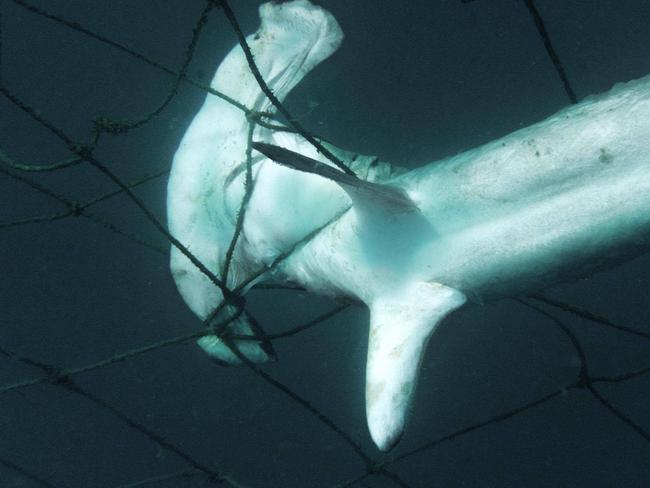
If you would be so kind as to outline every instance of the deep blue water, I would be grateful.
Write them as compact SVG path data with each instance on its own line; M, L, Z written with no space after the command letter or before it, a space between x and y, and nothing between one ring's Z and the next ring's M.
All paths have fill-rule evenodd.
M549 116L569 103L523 0L429 1L321 0L340 22L347 38L338 53L310 74L286 103L308 128L338 145L411 168L473 147ZM312 330L275 343L280 360L263 368L327 415L375 459L388 460L432 440L503 413L573 383L579 362L568 338L546 318L509 300L461 312L450 319L431 342L407 431L400 445L388 455L379 455L370 442L365 424L363 389L367 312L356 307ZM82 216L0 229L0 348L62 368L83 366L124 351L198 329L200 325L178 296L168 271L166 258ZM73 377L78 385L177 446L197 461L233 477L246 487L329 487L364 473L365 466L352 449L308 411L244 368L214 366L193 343L163 349ZM475 431L389 466L410 487L650 487L650 443L585 391L574 389L511 419ZM76 141L89 141L93 118L135 119L156 107L169 91L173 78L113 48L3 0L2 9L2 83ZM113 487L186 469L190 465L92 401L47 383L0 395L0 488L42 486L6 464L14 464L57 487ZM650 75L650 6L645 0L535 1L579 99L609 89L614 83ZM176 70L181 65L202 1L33 1L34 5L82 25ZM128 182L168 166L181 136L204 98L204 92L183 82L171 104L153 121L126 135L103 138L95 155ZM575 283L561 285L544 293L648 334L650 313L649 255ZM649 366L650 340L559 313L580 340L594 376L614 375ZM55 137L0 96L0 149L19 161L42 163L69 157L68 149ZM248 303L267 331L282 331L333 306L329 300L285 291L252 292ZM0 222L61 213L66 207L5 175L0 175ZM221 11L213 11L189 69L189 75L206 82L236 40ZM115 187L92 168L84 165L57 172L27 176L70 199L84 202ZM598 386L598 392L647 434L650 430L650 374L618 384ZM168 244L123 195L93 206L92 215L164 248ZM0 386L43 375L37 368L0 356ZM137 190L149 208L164 221L165 176ZM231 1L245 32L256 30L258 0ZM156 487L206 487L204 477L152 482ZM398 487L384 477L370 477L356 487Z

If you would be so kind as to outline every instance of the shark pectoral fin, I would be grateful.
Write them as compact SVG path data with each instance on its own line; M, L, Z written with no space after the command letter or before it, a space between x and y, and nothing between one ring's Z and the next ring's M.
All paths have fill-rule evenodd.
M295 170L320 176L336 183L349 195L356 207L381 208L390 213L398 212L415 213L420 211L408 195L400 188L393 186L366 181L338 170L319 161L290 150L271 144L259 142L253 142L251 147L277 163Z
M366 414L371 437L380 450L385 451L390 450L398 441L404 429L405 417L415 388L418 372L426 344L436 326L451 312L463 305L467 299L463 293L455 289L436 283L428 283L420 282L405 288L394 294L380 297L370 305L370 328L366 375Z

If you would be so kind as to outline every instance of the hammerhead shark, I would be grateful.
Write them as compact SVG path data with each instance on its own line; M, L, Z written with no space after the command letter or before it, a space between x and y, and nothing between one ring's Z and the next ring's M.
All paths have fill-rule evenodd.
M168 186L167 212L170 232L213 274L224 277L224 262L230 260L225 284L233 290L264 270L261 279L300 286L312 292L364 303L370 310L365 396L368 429L379 450L390 450L401 437L426 344L443 318L467 303L480 304L490 300L521 295L580 277L639 255L650 246L650 77L618 85L608 93L588 98L536 124L469 151L407 171L369 156L362 156L322 143L350 168L344 173L300 135L257 124L251 114L276 112L253 75L239 44L224 59L209 86L239 103L239 107L211 93L188 128L175 155ZM344 35L332 14L306 0L261 5L259 31L245 38L262 77L280 102L307 73L338 49ZM224 299L221 289L178 248L171 247L171 272L184 301L201 320L208 318ZM201 337L199 344L212 357L232 364L241 360L217 335ZM265 362L273 355L262 341L240 340L233 343L250 362ZM237 245L227 258L246 190L247 160L252 171L252 187ZM233 334L253 334L257 327L245 313L228 325Z

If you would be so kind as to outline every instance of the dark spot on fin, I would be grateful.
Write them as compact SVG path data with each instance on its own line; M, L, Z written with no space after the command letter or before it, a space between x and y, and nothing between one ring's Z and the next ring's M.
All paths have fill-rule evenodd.
M614 158L612 154L605 148L600 148L599 153L599 161L606 164L612 162Z

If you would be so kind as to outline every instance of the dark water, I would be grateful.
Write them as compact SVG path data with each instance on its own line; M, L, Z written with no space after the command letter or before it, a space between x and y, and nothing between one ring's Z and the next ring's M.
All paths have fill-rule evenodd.
M439 1L321 0L340 22L347 36L341 49L297 88L287 104L306 126L339 145L411 167L467 149L544 118L569 103L523 0ZM460 313L447 322L430 346L410 422L400 446L388 456L378 456L366 431L362 396L367 312L354 308L316 329L275 343L281 361L263 369L308 400L350 435L373 458L390 459L434 439L504 413L574 383L580 362L567 336L547 318L510 300ZM199 325L175 291L164 257L83 217L0 229L0 347L57 367L79 367L136 347L198 329ZM216 368L195 345L189 344L167 348L73 377L77 385L173 443L198 462L229 475L247 487L328 487L365 473L362 461L344 441L298 404L244 368ZM408 486L635 487L650 486L650 442L583 389L574 389L501 423L482 428L389 466ZM174 79L126 54L3 0L2 9L2 74L4 85L76 141L89 141L93 118L136 119L161 104ZM0 488L41 486L7 465L15 465L57 487L111 487L188 469L188 464L89 399L49 383L0 395ZM650 74L650 5L644 0L535 1L579 99L617 83ZM617 375L650 365L648 256L545 293L646 333L646 339L557 312L578 338L593 376ZM177 70L203 2L165 1L66 1L33 2ZM167 166L183 133L205 96L200 90L182 83L177 95L157 119L125 135L104 138L95 155L127 182ZM62 142L0 96L0 148L19 161L42 163L70 156ZM249 304L268 331L284 330L333 306L328 300L287 292L265 292L253 293ZM650 374L619 383L596 385L601 396L646 434L650 431ZM66 207L7 176L0 175L0 222L65 212ZM28 176L69 199L84 202L115 187L87 164L58 172ZM206 82L236 39L221 12L213 11L189 69L190 75ZM163 248L167 243L123 195L95 205L92 214ZM0 382L9 384L44 374L20 361L0 358ZM138 189L137 193L160 219L164 219L165 176ZM246 33L257 26L256 0L231 2ZM152 482L159 487L205 486L204 476ZM355 486L384 487L399 486L384 477L370 477Z

